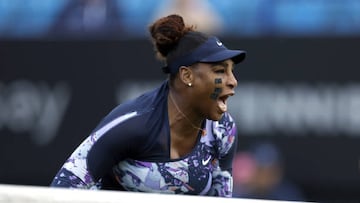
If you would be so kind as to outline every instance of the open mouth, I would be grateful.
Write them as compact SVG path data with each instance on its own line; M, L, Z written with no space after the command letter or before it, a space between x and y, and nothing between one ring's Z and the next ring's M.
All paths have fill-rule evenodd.
M227 111L227 100L229 96L230 95L225 95L218 98L218 106L219 108L222 112L223 113Z

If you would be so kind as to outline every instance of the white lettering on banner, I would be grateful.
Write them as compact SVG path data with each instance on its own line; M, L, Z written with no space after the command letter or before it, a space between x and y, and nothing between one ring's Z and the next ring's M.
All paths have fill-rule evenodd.
M307 84L300 84L296 85L292 84L283 85L265 84L244 84L238 86L236 95L228 102L233 115L238 122L239 130L245 133L250 134L282 132L291 135L295 135L309 133L323 135L336 135L340 133L356 136L360 131L360 121L359 117L360 109L360 86L355 84L342 86L332 85L317 85L311 86Z
M26 132L30 133L32 140L38 145L45 145L51 141L55 137L70 100L70 87L65 83L57 83L52 90L45 82L36 84L26 80L14 80L6 86L0 83L0 130L6 128L15 134L26 133Z
M308 134L323 136L335 136L339 135L360 136L360 84L353 83L343 85L322 83L324 84L290 83L283 84L273 83L264 83L254 82L252 83L239 83L236 91L236 95L231 98L228 103L230 112L237 122L238 127L240 132L247 135L270 134L275 134L279 133L290 136L300 136ZM147 83L136 81L127 81L119 85L116 94L117 102L119 103L137 96L149 89L154 88L160 82L153 82Z

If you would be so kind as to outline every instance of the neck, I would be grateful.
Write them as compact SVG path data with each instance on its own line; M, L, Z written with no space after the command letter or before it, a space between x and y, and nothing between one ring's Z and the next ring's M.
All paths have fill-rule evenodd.
M201 128L201 125L204 119L195 115L194 114L194 113L186 109L190 109L190 108L180 102L179 103L180 99L177 99L176 94L174 94L170 89L169 92L168 98L169 114L169 119L170 127L171 129L183 133L179 133L179 135L188 136L190 136L197 135L199 131L202 131L202 134L205 134L205 130Z

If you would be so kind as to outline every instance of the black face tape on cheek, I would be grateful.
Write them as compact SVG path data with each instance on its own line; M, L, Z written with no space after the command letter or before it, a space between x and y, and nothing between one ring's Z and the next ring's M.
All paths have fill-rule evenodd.
M222 88L215 88L214 91L214 93L219 94L222 92Z
M213 100L217 100L217 99L219 95L216 93L212 93L210 96L211 99Z
M222 92L222 88L215 88L214 90L214 94L213 92L210 96L211 99L215 100L220 96L218 95Z
M222 79L220 78L215 78L215 84L221 84L222 83Z

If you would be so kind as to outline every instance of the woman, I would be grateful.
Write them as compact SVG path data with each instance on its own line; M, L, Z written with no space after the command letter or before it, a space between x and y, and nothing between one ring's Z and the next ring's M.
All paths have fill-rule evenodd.
M232 193L232 179L231 170L233 156L236 149L236 128L235 123L227 110L227 98L233 95L237 82L233 74L233 66L245 59L245 52L240 50L229 50L217 38L195 31L193 27L186 27L180 15L171 15L155 21L149 28L158 56L165 61L167 66L162 70L170 76L157 88L118 106L103 119L90 135L73 153L59 171L50 186L62 187L135 191L165 193L204 195L231 197Z

